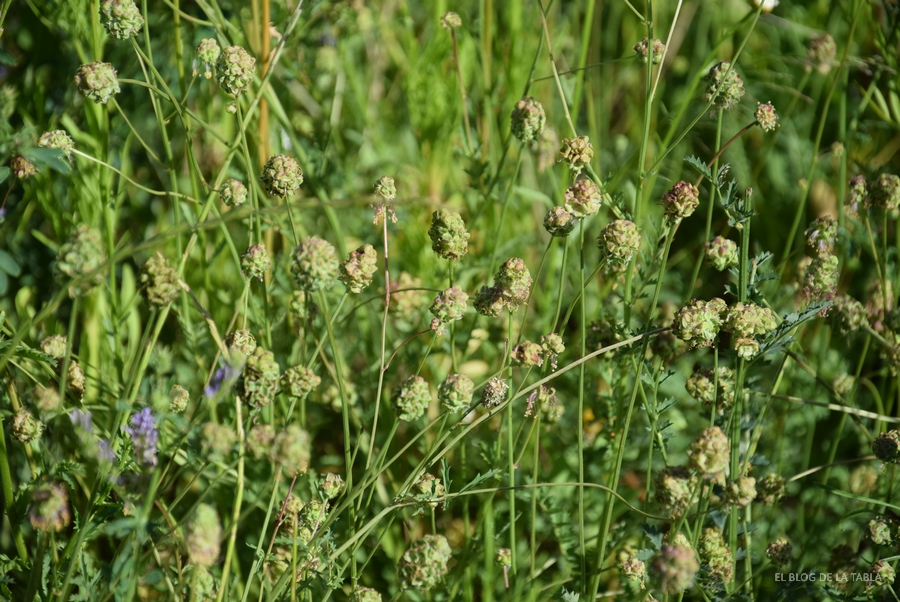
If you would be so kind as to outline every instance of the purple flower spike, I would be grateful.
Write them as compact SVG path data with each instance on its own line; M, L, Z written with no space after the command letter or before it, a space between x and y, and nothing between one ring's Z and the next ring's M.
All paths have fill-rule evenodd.
M131 427L123 427L124 431L131 437L137 462L145 467L154 467L157 463L157 453L158 431L155 426L153 413L148 406L132 416Z

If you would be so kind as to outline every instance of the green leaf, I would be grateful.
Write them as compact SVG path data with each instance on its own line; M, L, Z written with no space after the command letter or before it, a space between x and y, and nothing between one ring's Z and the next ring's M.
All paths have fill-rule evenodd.
M67 160L65 152L59 149L37 147L21 151L24 156L39 168L45 167L63 174L67 175L71 173L71 167Z
M0 249L0 270L13 277L18 277L21 272L21 268L16 261L14 257L4 250Z
M6 166L2 166L1 168L0 166L0 183L4 182L9 176L11 174L11 170L7 167Z

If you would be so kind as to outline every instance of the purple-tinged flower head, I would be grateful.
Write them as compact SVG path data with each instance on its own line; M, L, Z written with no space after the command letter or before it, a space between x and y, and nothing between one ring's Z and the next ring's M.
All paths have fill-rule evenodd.
M561 147L559 152L560 160L566 162L569 168L575 175L579 174L586 165L590 164L593 158L594 152L593 148L587 136L579 136L581 137L567 138L563 139Z
M265 246L261 244L251 245L241 257L241 265L242 273L249 279L255 278L261 281L264 279L265 273L271 268L271 261L269 255Z
M441 257L448 260L459 261L468 251L468 240L470 236L461 217L457 212L442 208L433 213L431 226L428 233L432 243L432 250Z
M876 545L881 546L890 545L892 542L892 533L896 528L893 520L888 516L877 515L867 523L867 537Z
M364 244L348 255L348 259L340 265L338 278L352 293L359 294L371 284L374 274L377 269L377 254L373 246L369 244Z
M785 479L776 473L770 473L757 482L757 495L756 500L767 506L772 506L778 503L782 499L785 494Z
M883 173L871 182L869 188L870 188L869 201L871 206L882 209L887 212L896 212L900 206L900 176L892 174Z
M701 435L692 444L688 454L690 458L690 467L702 476L707 478L714 479L726 470L730 457L730 449L728 440L723 431L717 425L703 430Z
M239 374L236 371L231 365L226 363L221 366L214 374L208 385L204 391L206 397L213 397L221 390L223 386L232 384Z
M499 288L495 286L490 287L486 286L482 286L476 294L474 305L478 313L487 317L494 317L498 316L505 306L502 294Z
M736 266L739 262L737 245L734 241L718 236L706 243L706 257L709 263L718 271L723 271L732 266Z
M583 178L574 182L565 192L565 208L577 218L585 218L597 214L602 204L604 197L598 186L591 180L587 178Z
M394 208L394 201L397 195L394 179L383 175L374 185L376 201L372 205L374 213L373 222L376 226L379 222L390 219L392 223L397 223L397 217Z
M543 224L545 229L551 236L564 238L570 234L579 220L575 214L564 206L553 206L545 216Z
M769 102L763 104L759 104L755 113L755 117L758 124L764 131L769 132L774 130L777 125L778 117L774 106Z
M651 45L646 37L632 47L636 55L646 64L650 53ZM658 38L653 38L652 43L652 64L658 64L661 60L666 48L664 43Z
M682 545L667 545L662 546L648 562L647 568L655 587L665 594L675 594L680 593L692 586L694 582L694 578L700 567L695 551L688 546Z
M743 81L729 62L722 61L711 68L707 76L708 83L706 91L706 100L712 104L713 108L725 110L729 110L738 104L744 94Z
M144 19L139 8L133 0L103 0L100 9L101 21L110 36L120 40L125 40L136 36L144 26Z
M500 290L501 295L509 310L513 311L528 300L533 281L529 271L523 259L514 257L507 260L500 268L495 278L495 286Z
M641 590L645 589L646 573L646 567L644 562L639 559L636 555L632 554L622 562L621 569L622 573L630 580L636 582Z
M540 102L529 96L525 96L516 103L511 115L511 133L524 144L538 140L546 124L546 114Z
M216 78L219 85L225 92L234 97L238 96L249 86L253 79L256 60L243 47L235 45L222 49L215 66Z
M132 416L131 425L122 428L131 437L135 455L135 460L141 465L147 467L154 467L157 463L157 446L159 434L154 422L154 415L150 407L146 407Z
M838 225L836 219L830 215L825 215L814 220L806 230L807 244L817 256L831 255L837 239L838 233Z
M782 537L773 542L768 545L765 554L775 567L782 569L789 567L792 560L792 546L786 538Z
M260 179L267 194L282 199L294 194L303 182L303 172L296 160L285 155L273 155L263 167Z
M224 204L229 207L238 208L246 202L248 195L247 187L241 182L233 178L227 181L222 187L219 192L220 197Z
M699 191L697 187L690 183L685 181L679 181L668 191L663 196L661 200L664 210L665 215L670 223L675 223L692 215L699 205Z
M513 364L529 368L537 366L538 367L542 366L544 359L542 349L540 345L528 340L526 340L514 348L511 353L511 357Z
M854 219L859 217L859 208L868 206L868 185L865 176L857 175L849 181L849 190L844 205L845 211L845 215Z
M807 303L819 301L829 301L833 299L836 292L839 276L839 258L833 254L815 257L809 265L803 282L802 293Z
M598 247L606 263L604 269L611 272L623 271L637 253L640 247L641 241L639 230L635 224L629 220L614 220L605 226L598 237Z
M430 306L430 311L435 317L436 324L437 328L436 332L439 336L445 332L445 326L453 321L461 320L464 316L465 312L467 308L468 296L459 286L454 285L438 294Z
M70 421L76 426L77 426L89 433L93 433L92 416L89 411L83 411L79 409L73 409L69 414Z

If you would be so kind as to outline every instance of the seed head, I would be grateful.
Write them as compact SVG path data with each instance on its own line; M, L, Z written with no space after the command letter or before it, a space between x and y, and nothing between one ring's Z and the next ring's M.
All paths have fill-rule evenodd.
M739 302L727 310L726 325L727 329L741 337L752 337L763 336L777 327L777 322L774 314L771 309L751 303L746 304Z
M32 177L38 173L38 171L34 164L24 157L20 155L14 155L10 160L10 169L15 177L21 180L24 180Z
M524 143L535 142L539 140L546 123L546 116L542 104L530 96L526 96L517 102L511 116L511 132L520 142Z
M730 460L730 448L728 440L723 431L717 425L705 429L700 436L692 443L688 454L690 458L690 467L696 471L705 478L714 480L725 471Z
M723 271L729 267L736 266L739 262L737 245L734 241L718 236L706 243L706 257L709 263L718 271Z
M699 205L699 191L697 187L685 181L679 181L674 187L664 194L661 201L664 209L665 216L671 223L675 223L693 214L696 209Z
M291 424L275 436L274 444L275 454L275 460L285 471L291 477L305 474L308 470L310 458L310 441L309 434L297 424Z
M704 529L699 542L699 551L702 564L708 566L708 573L711 578L724 584L731 582L734 572L734 562L730 548L725 542L722 531L715 527Z
M293 254L291 271L300 288L308 292L331 289L338 275L339 267L336 251L330 243L318 237L313 236L307 238L298 245Z
M827 301L834 298L839 278L839 260L837 256L831 255L815 257L808 268L803 281L802 291L804 299L809 303L816 301Z
M575 174L580 173L583 168L591 162L594 153L593 148L587 136L568 138L563 139L560 151L560 160L565 161L571 171Z
M467 253L469 234L461 217L457 212L442 208L433 213L431 226L428 233L432 243L432 250L441 257L448 260L458 261Z
M530 418L537 415L538 410L542 411L549 424L554 424L558 422L565 410L564 406L560 403L556 393L556 389L545 385L541 385L529 395L525 413L525 418Z
M377 254L373 246L369 244L365 244L349 254L348 259L340 265L338 279L353 293L358 294L371 284L373 275L377 269Z
M221 53L221 50L215 38L206 38L201 40L196 49L197 58L204 66L204 77L209 80L212 76L212 67L216 64Z
M640 248L641 240L637 226L629 220L615 220L605 225L598 238L598 245L601 255L606 261L608 270L615 272L623 270L632 260Z
M60 360L65 357L67 349L67 340L65 336L61 335L54 335L47 337L40 342L40 345L42 352L56 359Z
M383 220L390 218L392 223L397 223L397 217L393 207L393 203L396 197L396 189L394 179L383 175L375 184L375 192L376 200L373 205L374 211L373 223L377 224Z
M452 321L461 320L464 316L467 307L468 295L458 286L454 285L453 287L446 289L437 295L430 307L430 311L435 317L437 330L437 334L443 334L446 325Z
M255 338L249 330L244 329L240 329L229 334L225 340L225 344L228 350L234 354L238 354L243 357L248 357L253 354L257 347L257 343Z
M719 367L717 383L713 383L713 369L696 369L686 382L684 387L690 396L708 406L714 406L718 414L722 414L731 407L734 399L734 372L728 367Z
M244 184L237 180L232 178L225 183L219 192L220 197L225 205L230 207L237 208L245 203L248 195L248 192Z
M294 194L303 182L303 172L297 161L290 157L283 155L274 155L264 165L260 179L267 194L282 199Z
M786 538L782 537L767 545L766 556L776 568L786 568L790 566L792 560L791 556L792 550L792 546Z
M510 310L513 311L527 302L533 281L524 261L520 258L510 258L501 266L495 279L495 285L500 289L502 297Z
M860 302L847 295L839 295L834 298L833 315L836 320L840 331L845 334L857 331L868 323L865 308Z
M714 342L723 323L723 314L727 307L721 299L715 298L710 301L705 301L694 299L676 312L673 328L677 336L695 348L711 346Z
M320 483L320 489L327 499L330 500L337 498L343 490L345 485L344 480L337 474L329 472L325 476Z
M40 421L34 418L30 412L22 406L18 411L14 414L11 427L11 432L14 437L22 443L27 445L33 441L39 439L44 429L44 424Z
M171 389L169 394L170 398L170 402L169 411L173 413L182 413L187 407L190 397L188 391L180 385L176 384Z
M401 558L400 567L403 589L414 589L422 591L428 591L438 584L447 572L447 565L452 555L452 551L446 538L441 535L426 535L408 548Z
M242 46L234 45L223 49L216 62L216 78L219 85L226 93L234 97L239 96L253 80L256 61Z
M486 286L482 286L477 293L474 302L475 309L480 314L487 317L497 317L505 307L505 303L501 292L499 288L495 286L490 287Z
M639 559L636 555L629 555L623 562L621 566L622 573L629 579L638 583L641 590L645 589L645 583L647 575L645 563Z
M543 223L546 230L551 236L564 238L570 234L579 220L575 214L564 206L555 206L547 212Z
M838 233L837 222L835 218L830 215L825 215L814 220L806 230L807 243L816 256L823 256L832 254L834 246L836 242Z
M731 481L726 485L724 498L725 502L734 506L741 508L745 507L751 503L757 497L758 493L756 487L756 479L745 474L734 481Z
M59 410L60 406L60 396L57 389L49 387L39 387L34 390L34 406L44 414L52 414Z
M688 546L666 544L661 547L648 562L647 571L656 588L666 594L676 594L684 591L693 585L695 575L699 571L700 566L697 560L695 551Z
M773 506L779 503L782 498L785 494L785 479L776 473L770 473L758 482L756 487L757 491L757 495L756 500L767 506Z
M144 20L140 10L133 0L104 0L100 6L101 21L111 37L123 40L136 36L144 26Z
M511 353L511 358L514 364L523 367L529 368L542 365L544 360L543 351L540 345L525 339L525 341L514 348Z
M69 391L73 392L79 399L83 396L86 390L86 377L84 372L78 363L78 362L73 359L69 362L67 374L67 384Z
M820 74L825 75L829 73L834 63L837 50L836 43L832 36L827 33L824 33L810 40L807 49L807 71L811 71L814 68L818 70Z
M744 94L743 82L736 70L732 68L729 62L723 61L712 67L707 76L708 82L706 92L706 98L715 109L729 110L738 104Z
M696 484L697 480L685 466L669 466L659 473L656 480L656 490L655 497L658 504L670 517L675 518L680 517L691 504L691 497Z
M495 557L495 561L498 566L503 568L507 568L511 566L512 562L512 556L510 548L501 548L497 550Z
M869 197L870 205L888 212L894 212L900 209L900 176L884 173L870 184L870 192Z
M892 312L894 308L893 286L890 279L886 279L883 286L881 280L876 278L869 283L866 296L867 302L865 306L868 319L874 330L878 332L883 332L885 328L885 321Z
M881 433L875 440L872 445L875 456L883 462L892 464L900 462L900 431L895 430Z
M280 369L274 358L274 354L270 351L265 350L261 347L256 347L248 357L242 375L242 397L246 402L255 407L265 407L273 401L277 393L280 379Z
M423 378L419 376L412 376L402 383L395 391L392 397L391 402L400 419L404 421L412 421L422 416L427 409L431 401L431 395L427 381Z
M375 184L375 194L386 202L393 202L396 197L396 189L394 179L383 175Z
M249 247L241 257L241 266L244 276L249 279L255 278L262 281L266 272L271 268L271 261L265 246L261 244L257 244Z
M103 275L97 271L102 264L105 253L99 231L85 224L81 224L75 230L68 241L61 246L58 253L56 268L62 274L74 280L93 272L97 272L88 280L70 286L69 291L70 296L75 297L85 295L95 286L103 282Z
M868 521L867 526L867 534L869 538L875 545L882 546L891 545L893 539L892 535L896 527L892 519L879 515Z
M120 92L116 71L111 63L93 62L79 67L74 78L75 83L80 93L87 98L99 104L106 104L111 97Z
M646 37L633 46L633 50L640 60L646 64L650 50L650 45ZM665 44L659 38L653 38L652 49L653 54L652 59L652 64L657 64L662 60L662 56L666 48Z
M31 506L29 512L29 520L33 528L38 531L49 532L60 532L71 523L72 517L69 502L69 494L67 486L63 482L49 481L43 481L33 489L31 496Z
M208 504L201 503L189 523L185 540L188 553L193 564L206 568L215 565L220 552L220 544L222 537L222 529L219 517L214 507Z
M71 161L71 152L74 148L74 141L65 130L59 129L43 133L38 140L38 146L46 148L50 148L62 150L66 153L67 158Z
M443 15L441 22L441 26L446 29L455 29L462 26L461 19L457 13L453 12L448 12Z
M874 580L866 581L866 590L871 598L879 590L887 587L893 584L895 579L895 572L891 564L886 560L879 560L872 564L869 570L869 574L874 576Z
M565 345L560 335L556 333L549 333L541 337L541 347L544 358L551 361L551 365L555 370L557 357L565 351Z
M565 199L566 203L565 208L577 218L584 218L598 213L603 200L603 195L600 190L594 182L586 178L582 178L573 183L565 192Z
M232 452L237 441L237 436L233 429L225 425L214 422L208 422L203 425L202 434L202 445L201 449L204 455L217 460L222 460Z
M256 424L247 433L245 442L246 448L251 457L258 459L272 459L274 450L275 430L273 426L266 424Z
M759 104L755 113L755 117L758 124L764 131L769 132L774 130L777 124L777 115L775 107L769 102L763 104Z
M482 405L485 409L490 410L502 404L506 400L509 385L505 379L501 377L494 377L489 379L482 390L480 401Z
M171 266L161 253L156 253L144 264L141 276L141 283L148 303L157 307L164 307L173 302L181 290L180 283L177 270Z
M321 384L321 378L302 365L286 369L281 379L282 386L285 392L294 397L301 398L305 397Z
M845 214L849 217L858 219L860 207L868 207L870 203L867 190L868 186L865 176L857 175L849 181L849 190L845 202Z
M470 377L463 374L451 374L444 379L439 386L438 391L438 398L440 402L447 411L453 413L458 413L468 410L471 404L474 392L474 384Z

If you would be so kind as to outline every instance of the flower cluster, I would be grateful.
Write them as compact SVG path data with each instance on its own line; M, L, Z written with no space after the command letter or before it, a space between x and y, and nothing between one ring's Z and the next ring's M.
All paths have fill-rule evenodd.
M677 545L665 544L658 550L648 562L647 570L651 581L657 589L666 594L679 594L693 585L695 575L700 570L700 565L696 557L696 552L688 545Z
M430 328L437 334L442 335L446 330L446 326L451 322L463 319L467 307L468 295L458 286L454 285L438 294L430 306L430 311L434 317Z
M231 178L223 185L219 192L220 197L225 205L230 207L237 208L244 204L247 199L248 193L247 189L243 183L235 179Z
M101 21L110 36L122 40L137 36L144 24L144 18L133 0L104 0L100 6Z
M285 155L273 155L263 167L260 179L267 194L282 199L292 195L300 186L303 182L303 172L296 160Z
M685 181L679 181L675 186L664 194L661 201L663 206L665 216L670 223L676 223L681 220L692 215L699 205L699 191L697 187Z
M724 301L718 297L708 301L694 299L677 311L673 326L675 334L681 339L687 342L693 347L698 348L711 346L715 340L723 323L723 316L727 307Z
M719 415L730 409L734 399L734 371L727 367L721 366L718 369L718 377L714 379L713 370L696 369L685 383L685 388L690 396L707 406L713 406Z
M604 198L598 186L591 180L587 178L583 178L574 182L565 192L565 209L577 218L581 219L598 213Z
M743 81L729 62L721 61L711 68L707 76L706 100L716 109L729 110L738 104L744 94Z
M467 253L469 234L461 217L457 212L442 208L433 213L431 225L428 234L432 242L432 250L439 256L447 260L458 261Z
M604 269L609 272L618 272L623 271L636 255L640 247L641 241L640 234L636 225L631 220L615 220L608 223L601 231L598 237L598 245L602 257L605 261Z
M280 378L280 370L273 353L257 346L252 354L248 357L242 374L242 396L244 401L255 407L264 407L273 402L278 390Z
M112 96L120 92L119 84L116 71L111 63L99 62L93 62L79 67L74 78L75 83L80 93L90 100L99 104L106 104Z
M216 78L219 85L229 95L236 97L240 95L253 80L256 59L249 54L243 47L236 45L226 47L222 50L216 62Z
M371 284L373 276L377 268L377 254L373 246L369 244L365 244L349 254L348 259L340 265L338 279L353 293L358 294Z
M511 116L511 131L514 136L523 143L533 142L538 140L546 124L546 116L542 105L532 97L526 96L517 102Z
M501 377L493 377L486 382L481 394L480 402L484 408L490 410L497 407L506 400L509 386L506 380Z
M452 555L452 551L446 538L441 535L426 535L411 545L402 556L400 563L400 571L404 589L413 589L427 592L439 583L447 572L447 565Z
M212 68L216 63L221 54L221 50L215 38L203 38L196 48L197 59L204 65L204 77L209 80L212 76Z
M146 407L132 416L131 425L123 427L123 431L131 438L134 451L135 460L139 465L152 468L157 465L157 455L158 431L155 425L154 415L150 407Z
M730 583L734 573L734 562L730 548L725 542L722 531L714 526L703 530L699 543L699 553L701 562L706 568L706 572L710 578L724 584Z
M737 244L733 241L720 236L718 236L707 242L705 247L706 257L709 263L718 271L723 271L728 268L738 265L739 260Z
M502 264L491 287L483 286L476 295L475 302L476 309L480 314L492 317L497 315L504 309L514 311L528 300L533 281L524 261L520 258L511 258Z
M632 47L633 49L638 58L640 58L646 64L651 50L651 45L646 37ZM666 49L665 44L658 38L653 38L652 43L652 63L657 64L662 60L662 56Z
M415 420L423 415L431 401L431 395L427 381L423 378L417 375L409 378L396 389L391 399L392 405L397 413L400 420L407 421Z
M453 413L462 412L469 409L474 393L474 384L470 377L463 374L450 374L440 384L438 390L438 399L446 410Z
M331 288L338 276L339 266L337 255L333 245L318 237L313 236L307 238L300 243L293 252L291 271L297 283L303 291L312 292Z
M67 242L60 246L57 258L56 268L61 273L71 279L80 281L71 285L69 289L70 296L75 297L85 295L95 286L102 282L103 276L99 271L105 254L100 233L95 229L85 224L80 224ZM92 274L92 278L84 279L88 274Z
M169 265L168 261L158 252L148 260L143 267L141 281L147 300L150 304L159 307L164 307L172 303L179 293L181 288L177 270Z
M318 387L322 379L309 369L302 366L297 366L286 369L281 378L281 383L283 388L286 393L294 397L301 398L305 397L316 388Z
M265 246L261 244L256 244L249 247L241 257L241 268L244 275L249 279L256 279L262 281L266 272L271 268L271 261Z
M593 158L594 152L593 148L587 136L579 136L581 137L567 138L563 139L560 151L560 157L562 161L566 162L570 170L575 174L580 173L583 168L590 163Z
M563 238L569 235L580 220L574 213L564 206L554 206L546 213L543 223L546 230L551 236Z
M728 439L720 427L714 426L705 429L700 436L691 445L689 453L690 461L690 467L707 479L715 480L727 469L730 458L730 447Z

